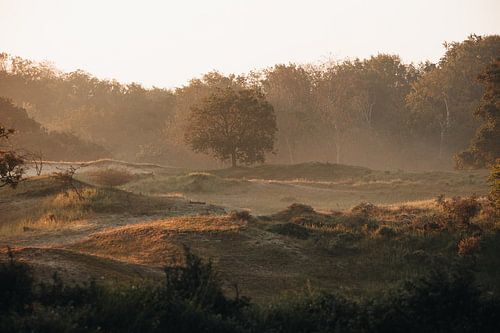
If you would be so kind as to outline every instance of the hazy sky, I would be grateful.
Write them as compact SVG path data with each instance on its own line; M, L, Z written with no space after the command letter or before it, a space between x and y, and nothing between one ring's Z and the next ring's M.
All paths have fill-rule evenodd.
M115 78L123 82L140 82L147 86L173 87L185 84L189 79L215 69L225 73L239 73L280 63L297 62L301 63L325 60L329 58L364 57L382 52L399 54L406 61L438 60L443 52L442 41L461 41L471 34L500 34L500 0L427 0L363 1L311 0L307 1L279 0L167 0L160 1L90 0L0 0L0 51L35 60L49 60L58 68L68 71L80 68L102 78Z

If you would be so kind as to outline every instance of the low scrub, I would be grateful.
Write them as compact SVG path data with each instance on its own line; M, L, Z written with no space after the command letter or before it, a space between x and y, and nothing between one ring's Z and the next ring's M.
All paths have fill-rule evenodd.
M30 268L24 264L18 263L11 257L6 263L0 265L0 331L9 332L201 332L359 332L497 332L500 299L477 286L470 267L462 261L450 271L437 270L425 277L406 283L400 287L367 299L359 300L333 293L309 291L280 299L264 306L259 306L237 293L235 297L228 297L222 290L221 282L211 263L203 261L188 251L183 265L167 269L164 281L159 284L144 284L129 286L104 287L92 281L82 285L67 285L55 275L51 283L34 284Z
M310 231L306 228L305 227L295 223L286 223L282 224L275 224L269 227L268 230L272 232L287 236L294 238L303 239L307 239L310 235Z
M454 197L450 199L446 200L443 195L437 198L437 205L442 209L443 213L443 223L449 226L463 227L467 227L471 225L471 221L481 210L481 204L476 196L466 197L467 198L458 197Z

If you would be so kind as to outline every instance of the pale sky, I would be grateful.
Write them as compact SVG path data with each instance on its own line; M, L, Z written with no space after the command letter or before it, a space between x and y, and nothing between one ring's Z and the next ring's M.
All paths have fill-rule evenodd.
M91 0L0 0L0 51L39 61L47 60L63 71L82 69L101 78L113 78L125 83L138 82L145 85L171 88L184 85L190 79L212 70L218 70L224 73L242 73L280 63L301 63L316 62L332 58L338 59L358 57L362 58L379 53L397 53L406 61L437 60L443 54L443 41L461 41L471 34L500 34L500 0L354 0L301 0L165 0L161 1Z

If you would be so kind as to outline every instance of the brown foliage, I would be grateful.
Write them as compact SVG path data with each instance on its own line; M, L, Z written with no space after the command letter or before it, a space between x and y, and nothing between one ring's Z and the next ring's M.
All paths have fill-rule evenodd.
M471 236L470 237L466 237L460 240L458 244L458 254L461 256L467 256L472 254L480 249L481 236Z
M445 199L444 196L439 196L437 199L437 203L443 211L443 223L448 226L452 226L467 227L471 225L471 219L479 213L481 209L481 205L476 196L473 196L465 198L459 197L454 197L448 200Z

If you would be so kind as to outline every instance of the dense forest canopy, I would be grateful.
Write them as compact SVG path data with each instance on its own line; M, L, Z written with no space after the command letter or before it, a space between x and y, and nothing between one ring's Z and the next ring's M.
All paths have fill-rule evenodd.
M406 64L397 55L379 54L366 59L349 59L342 61L331 61L317 65L280 64L243 75L224 75L218 72L210 72L177 89L145 88L139 84L122 84L116 81L99 79L83 71L64 73L45 63L38 63L5 54L0 54L0 96L11 99L18 108L23 108L33 120L41 124L46 138L53 130L71 133L75 138L95 145L95 156L82 154L81 159L100 156L107 150L114 158L132 161L155 162L183 166L217 166L209 157L194 154L184 139L191 109L220 88L248 88L261 91L274 108L278 131L276 135L275 155L268 155L269 162L294 163L309 161L320 161L362 165L377 168L398 168L415 169L452 167L454 155L467 148L480 124L473 114L479 105L485 87L476 79L500 54L500 35L482 36L472 35L462 42L445 43L445 52L439 63ZM64 152L55 155L47 151L47 156L60 159L76 158Z

